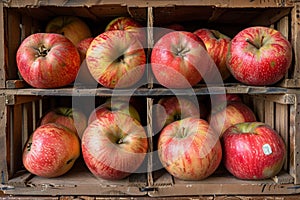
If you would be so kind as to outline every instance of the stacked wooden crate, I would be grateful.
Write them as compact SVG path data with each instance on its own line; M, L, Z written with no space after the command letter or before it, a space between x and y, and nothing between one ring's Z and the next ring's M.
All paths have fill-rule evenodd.
M1 178L2 182L1 188L4 194L17 196L21 195L38 196L42 195L99 196L145 197L219 195L286 195L300 193L300 159L299 155L300 149L300 98L300 68L299 64L300 56L299 32L300 22L300 3L293 1L256 1L222 0L200 1L193 0L183 1L86 1L37 1L33 0L19 1L11 0L0 3L0 54L0 146L1 150L0 159ZM95 35L101 31L110 20L119 16L129 16L141 22L147 28L148 38L148 56L154 44L152 27L159 27L174 23L184 24L190 30L206 26L214 27L232 36L245 27L255 25L270 26L282 32L289 40L293 47L293 61L292 66L284 78L276 85L257 87L244 85L232 79L223 85L213 86L209 92L205 85L197 85L194 89L196 96L211 96L211 91L217 93L223 90L227 92L241 95L243 99L255 112L259 120L270 125L280 133L287 145L287 158L281 173L272 179L256 181L239 180L227 173L217 172L205 180L199 181L182 181L173 177L163 169L158 170L154 169L153 164L155 157L149 154L145 168L144 173L136 173L121 181L111 181L96 179L86 168L81 159L76 163L70 173L57 178L49 179L32 175L25 170L22 163L22 150L28 137L35 129L40 118L47 110L61 105L72 106L72 102L85 98L87 102L94 102L94 98L107 98L113 95L114 91L103 87L89 88L71 86L57 89L38 89L30 87L20 79L16 64L16 51L24 38L33 33L42 31L47 21L58 15L73 15L83 18L92 27L96 27L93 31ZM172 91L153 84L153 78L148 68L147 84L134 91L123 89L119 95L128 96L132 95L142 99L145 106L145 111L142 115L149 137L150 150L155 151L152 129L152 108L154 100L158 97L172 95ZM179 90L177 95L186 95L185 91Z

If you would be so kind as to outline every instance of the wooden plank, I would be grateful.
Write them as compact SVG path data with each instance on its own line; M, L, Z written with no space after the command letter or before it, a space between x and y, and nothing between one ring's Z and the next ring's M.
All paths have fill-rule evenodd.
M0 88L5 88L6 72L6 62L5 64L6 56L6 50L7 50L5 42L5 33L4 20L5 20L3 7L3 3L0 3L0 50L1 48L0 55Z
M5 96L0 96L0 147L1 151L0 158L0 166L2 181L7 182L8 180L7 156L8 151L7 150L7 125L8 115L8 111L5 105Z
M9 190L4 191L5 194L18 195L49 195L53 196L58 195L95 195L118 196L145 196L147 192L144 192L139 189L147 186L147 181L146 174L133 174L126 178L121 180L114 181L97 178L87 169L82 160L79 159L70 171L62 176L55 178L46 178L35 176L30 176L30 173L25 173L23 176L23 180L17 177L9 180L9 185L14 186L14 188ZM25 187L20 186L25 183Z
M300 3L298 2L299 3L294 3L294 8L292 9L291 16L291 32L292 30L291 39L291 43L293 47L294 58L293 63L294 66L289 70L289 73L292 75L288 78L290 78L297 81L291 81L291 82L287 84L292 86L295 85L295 87L299 87L300 71L300 26L300 19L299 15L300 9Z
M297 95L297 102L293 105L290 107L289 126L290 124L289 131L290 136L289 151L289 155L290 159L289 164L289 173L293 176L295 180L294 183L296 184L300 184L300 164L299 166L300 160L300 147L299 143L300 139L300 133L299 135L300 129L300 106L299 108L300 102L299 95Z
M20 41L21 29L20 31L21 18L20 14L16 12L12 11L10 11L9 13L8 11L7 28L6 32L8 39L8 63L7 65L8 79L16 79L18 76L17 72L16 55L15 57L18 48L21 42Z
M300 188L290 183L277 184L271 179L262 180L254 181L250 181L237 179L232 176L224 174L222 177L219 173L217 177L213 175L204 180L198 181L187 181L181 180L174 178L174 184L170 185L159 185L155 187L153 191L149 192L149 196L153 197L176 196L203 195L256 195L293 194L300 192ZM293 181L292 177L286 173L282 172L281 176L286 176L282 178L287 180L284 181ZM161 177L165 178L165 174L162 174ZM159 179L157 182L161 182Z
M154 29L153 31L154 23L153 8L151 7L149 7L147 11L148 12L147 29L147 55L148 63L152 62L148 59L151 57L151 49L153 48L154 44ZM149 89L153 88L154 78L154 76L151 69L150 65L147 65L146 71L147 75L147 86Z
M274 103L274 102L266 100L264 102L265 117L264 122L265 123L272 127L272 128L276 128L274 126L275 122Z
M280 104L276 104L275 109L275 130L280 134L284 141L286 146L286 152L290 152L289 147L289 107L288 105ZM288 170L289 164L289 155L287 155L287 159L283 167L286 170Z
M147 98L147 124L148 142L148 157L147 182L148 182L147 186L152 186L153 184L153 179L152 174L153 168L152 164L153 162L153 158L152 154L153 150L153 115L152 111L153 105L153 99L151 98Z
M235 0L210 0L206 1L188 0L183 1L177 0L172 1L168 0L159 1L155 0L142 1L136 0L125 0L121 1L117 0L106 0L98 1L88 0L84 1L80 0L58 0L52 1L42 0L38 1L32 0L17 0L13 1L5 1L5 6L10 7L23 7L27 6L31 7L42 6L67 6L65 7L85 6L100 5L119 4L126 5L134 7L161 6L165 7L166 6L173 6L178 5L176 6L183 5L181 6L190 5L200 5L205 6L209 5L219 7L288 7L293 5L278 0L274 1L269 1L253 0L249 1Z
M24 95L20 96L14 95L6 95L6 105L13 105L22 104L34 101L36 101L43 98L44 97L38 96L34 96Z
M23 118L22 111L22 106L20 105L15 105L12 110L12 129L10 133L11 134L10 147L10 155L11 159L10 168L11 173L15 173L19 170L21 169L22 163L22 125L23 127L22 121L23 123L22 116Z

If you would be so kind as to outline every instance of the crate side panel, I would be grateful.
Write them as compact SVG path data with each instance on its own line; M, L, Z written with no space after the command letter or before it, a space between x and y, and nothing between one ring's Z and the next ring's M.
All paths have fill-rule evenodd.
M16 66L16 53L19 46L21 42L21 33L20 31L21 17L19 13L13 11L9 11L11 12L8 12L7 23L7 30L6 35L8 43L8 60L7 69L8 77L9 79L18 78L18 76Z
M0 48L2 49L0 52L0 88L5 88L6 72L6 64L5 59L6 61L6 55L5 57L7 50L6 51L5 34L5 25L4 27L5 16L3 7L3 3L0 3Z
M5 103L5 96L0 96L0 146L1 150L0 159L0 165L1 175L4 179L3 181L7 182L8 180L8 176L7 159L8 155L7 157L8 150L7 152L7 122L8 112Z
M293 176L295 180L295 184L300 184L300 142L300 114L300 108L299 95L296 96L297 100L294 105L291 106L290 111L289 121L290 123L290 135L289 154L288 156L290 157L289 164L289 173Z

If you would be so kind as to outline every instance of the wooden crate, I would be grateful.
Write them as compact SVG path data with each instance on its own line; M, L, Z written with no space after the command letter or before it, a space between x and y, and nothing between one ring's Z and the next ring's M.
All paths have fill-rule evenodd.
M155 170L158 166L154 166L151 175L151 180L149 188L153 190L149 192L149 196L155 197L166 196L206 195L228 195L232 194L239 195L271 195L284 193L289 194L298 193L299 175L299 149L298 145L299 139L299 119L300 115L299 108L299 95L291 94L285 94L283 95L243 95L244 102L252 108L256 114L258 120L267 123L280 133L287 145L288 158L285 163L282 171L279 175L268 180L256 181L246 181L237 179L225 172L222 166L210 177L202 181L183 181L173 177L163 169L161 170ZM157 165L157 155L153 154L154 161L151 164Z
M215 0L205 1L190 0L184 1L159 1L155 0L143 1L136 0L132 1L105 0L101 1L43 1L29 0L21 1L13 0L0 3L0 39L0 70L0 146L2 150L0 156L0 164L2 183L0 189L6 195L34 197L58 195L62 196L67 195L71 196L126 197L158 197L183 196L188 198L201 195L214 197L214 195L227 196L246 195L287 195L300 193L299 144L300 92L296 89L300 87L299 52L298 34L300 3L296 1L284 1L280 0L268 1ZM232 36L245 27L253 25L271 26L281 31L291 42L293 46L294 56L292 67L283 80L276 85L265 87L247 86L231 80L223 85L216 85L209 88L202 84L196 86L193 90L197 96L223 92L241 94L245 102L253 108L260 121L266 122L279 131L287 145L288 157L280 174L272 179L257 181L245 181L239 180L221 170L219 170L206 180L193 182L177 180L164 170L153 170L155 160L155 156L150 154L147 158L145 167L146 173L136 173L121 181L109 181L97 179L88 171L82 160L78 161L69 173L59 178L48 179L35 176L24 170L21 159L22 149L28 137L38 125L38 120L48 109L61 105L72 105L72 98L90 98L97 97L106 98L114 95L127 96L133 95L143 99L145 105L144 121L148 134L152 137L152 112L153 100L159 96L173 95L175 91L177 95L188 95L186 90L170 90L165 88L153 86L153 76L148 68L147 86L133 90L127 89L117 91L101 87L88 88L71 85L67 87L55 89L38 89L30 87L20 79L16 65L15 56L16 51L22 40L32 33L42 31L47 21L56 15L76 15L87 21L95 35L102 31L107 23L112 19L118 16L130 16L141 22L147 28L148 38L148 56L154 44L152 27L164 26L171 23L184 23L190 31L201 26L216 27L228 35ZM149 136L150 152L155 150L153 138Z
M38 177L27 172L22 165L21 157L23 147L27 138L37 126L39 119L48 109L63 105L69 106L74 105L74 101L78 103L76 98L84 98L81 96L76 97L66 96L40 96L8 95L0 97L1 107L2 112L1 116L1 142L2 154L0 154L1 164L0 164L3 182L2 189L5 194L16 195L83 195L106 196L149 196L153 197L174 196L217 195L284 195L300 193L299 182L300 169L299 166L299 127L300 113L299 109L300 99L300 95L296 94L268 94L264 95L244 94L242 96L245 103L253 109L259 120L270 125L280 133L286 144L288 155L282 171L277 176L270 179L258 181L250 181L238 180L220 167L215 173L206 179L201 181L185 181L179 180L173 177L162 168L158 170L154 165L158 163L157 156L155 156L155 151L156 147L152 137L148 138L150 146L149 150L154 153L148 155L145 163L142 167L144 173L135 173L123 180L119 181L108 181L95 178L87 169L82 159L78 160L70 172L60 177L51 179ZM147 108L146 113L142 112L145 126L150 137L152 133L152 114L151 109L153 105L153 99L159 97L155 95L153 96L141 96Z
M29 35L36 32L42 32L46 23L55 16L62 15L74 15L80 17L86 21L91 28L94 36L100 34L109 21L115 17L120 16L130 16L141 22L144 27L159 27L167 25L171 23L183 23L189 32L202 27L215 28L232 37L239 31L244 28L249 26L260 25L273 27L282 32L289 40L292 44L294 53L294 57L292 65L289 71L283 79L275 85L287 88L297 88L300 86L299 77L299 46L298 42L299 22L299 10L300 3L291 1L249 1L230 0L198 1L194 0L184 1L157 1L153 0L147 1L102 1L98 2L90 1L37 1L30 0L26 1L3 1L0 5L0 21L1 30L0 35L0 48L4 50L0 52L0 88L24 88L29 87L25 82L20 80L16 64L15 54L22 40ZM148 40L149 54L153 45L153 29L148 28ZM147 83L150 83L148 87L152 87L153 77L149 72ZM226 83L234 83L233 86L242 85L236 81L230 78Z

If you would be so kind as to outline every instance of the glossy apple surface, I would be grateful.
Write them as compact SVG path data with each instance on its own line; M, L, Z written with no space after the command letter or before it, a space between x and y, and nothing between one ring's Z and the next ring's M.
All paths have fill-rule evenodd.
M179 179L188 180L202 180L213 174L220 164L222 157L222 150L220 141L218 135L213 132L206 121L198 118L186 118L167 125L162 131L159 137L158 144L158 153L161 163L170 174Z
M72 131L78 134L79 138L81 138L84 131L87 126L87 118L85 114L80 110L75 108L65 107L58 107L50 110L42 116L41 120L40 121L40 125L43 125L49 123L57 123L62 125L68 128Z
M153 120L156 122L156 130L158 131L160 130L167 125L175 121L190 117L200 118L200 112L199 107L195 104L199 102L194 102L188 98L182 97L170 96L172 97L163 97L159 99L155 107Z
M211 59L207 52L204 44L200 38L194 34L190 32L182 31L175 31L166 34L158 40L155 44L151 53L151 65L153 73L158 83L165 87L170 88L189 88L195 85L201 81L203 77L210 70Z
M115 18L108 23L105 29L105 31L118 30L123 30L131 33L136 37L137 37L143 46L145 46L147 41L146 40L146 29L136 20L130 17L126 17L122 16L123 17L119 17Z
M231 126L225 131L221 140L223 147L223 156L224 164L228 171L238 178L243 179L248 179L253 180L270 178L278 174L282 168L286 157L286 150L284 141L278 133L267 124L259 122L250 122L246 123L242 123Z
M99 178L111 180L118 180L126 177L135 172L140 167L144 160L148 149L148 145L147 136L145 130L137 120L127 115L120 112L110 112L95 120L89 124L83 135L82 142L82 152L85 163L94 176Z
M243 122L255 122L256 118L255 114L251 108L242 102L236 101L232 101L230 102L224 102L218 105L217 105L211 109L211 112L208 118L208 121L210 125L221 138L223 134L226 129L235 124Z
M291 65L292 57L292 48L290 42L278 31L271 28L259 26L252 27L249 27L241 31L232 39L230 48L227 59L227 65L229 70L236 80L248 85L271 85L276 83L284 77Z
M226 60L229 47L231 40L231 38L217 30L212 29L208 29L202 28L203 29L198 29L193 33L197 35L197 36L201 38L205 45L209 55L211 56L217 67L220 73L223 80L227 79L230 75L231 75L229 70L227 69Z
M70 170L80 154L80 143L77 134L63 126L58 124L53 123L50 123L40 126L35 130L26 143L23 150L23 163L25 168L30 172L35 175L48 178L61 176Z
M131 86L138 82L142 77L144 73L145 69L146 59L146 55L142 45L139 41L134 35L127 31L121 30L114 30L110 31L107 31L99 35L93 40L88 49L86 56L86 62L89 70L94 79L103 86L109 88L126 88Z
M93 121L109 112L119 111L132 117L139 121L141 121L140 116L138 112L129 102L125 102L121 100L115 100L112 102L109 100L107 101L96 108L91 112L89 116L88 123L89 124Z
M36 33L29 36L23 40L17 51L16 56L17 65L21 76L27 83L33 87L40 88L56 88L60 87L65 86L71 83L75 80L80 67L80 57L77 49L71 41L64 36L59 34L51 33Z
M56 33L61 34L68 38L75 46L82 40L86 38L88 38L92 36L91 31L88 25L81 18L73 16L57 16L49 21L46 26L45 31L47 33Z

